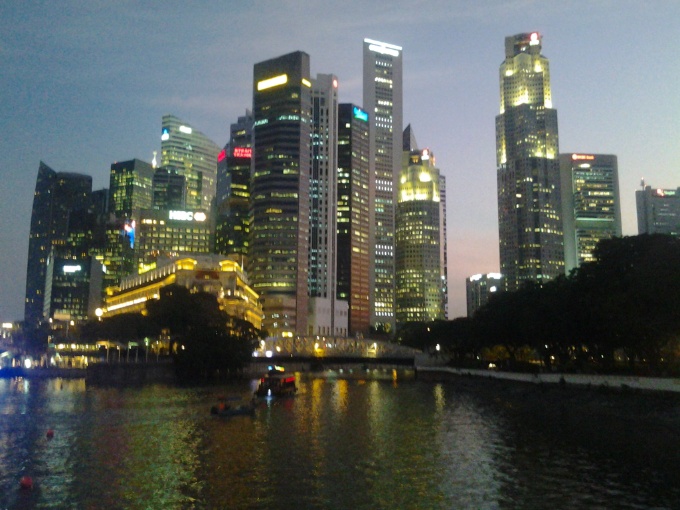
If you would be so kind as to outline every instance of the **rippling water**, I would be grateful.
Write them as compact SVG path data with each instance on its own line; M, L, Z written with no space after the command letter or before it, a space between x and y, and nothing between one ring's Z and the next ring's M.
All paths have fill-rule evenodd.
M302 375L297 397L261 403L254 416L217 417L208 414L218 395L250 397L256 381L246 381L227 386L187 388L158 385L132 388L88 387L83 380L42 380L0 379L0 508L111 509L444 509L679 508L680 490L673 474L679 453L670 454L671 465L650 462L643 452L599 444L596 438L584 438L559 420L516 412L514 401L450 384L436 384L405 380L318 378ZM33 491L20 490L19 481L24 474L34 478ZM48 429L54 430L53 440L45 437Z

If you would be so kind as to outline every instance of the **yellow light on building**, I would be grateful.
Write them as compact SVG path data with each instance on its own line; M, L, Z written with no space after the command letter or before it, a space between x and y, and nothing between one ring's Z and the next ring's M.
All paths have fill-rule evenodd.
M277 86L285 84L288 82L288 78L287 74L283 74L268 79L262 80L257 83L257 90L260 91L268 89Z

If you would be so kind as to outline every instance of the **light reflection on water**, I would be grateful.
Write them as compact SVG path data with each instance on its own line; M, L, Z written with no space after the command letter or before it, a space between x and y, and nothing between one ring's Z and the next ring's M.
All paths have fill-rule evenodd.
M556 426L512 412L512 403L447 384L365 379L319 378L300 376L296 397L261 403L255 415L220 418L208 414L218 395L251 397L255 380L216 387L186 388L162 386L127 388L86 387L84 380L43 380L0 379L0 508L125 508L136 509L235 508L374 509L499 508L671 508L680 498L680 489L663 483L663 474L631 454L623 460L614 452L595 448ZM17 484L22 475L30 475L36 483L33 492L20 491ZM53 439L46 438L48 428L56 431Z

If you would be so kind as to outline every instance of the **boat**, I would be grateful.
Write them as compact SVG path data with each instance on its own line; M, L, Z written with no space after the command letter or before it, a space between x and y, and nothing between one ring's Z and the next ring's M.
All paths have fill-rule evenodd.
M274 367L265 375L260 379L258 387L255 392L255 396L260 397L282 397L294 395L297 390L296 383L296 379L294 375L285 373L282 367Z
M218 404L211 407L210 411L211 415L224 416L251 415L255 415L255 402L253 401L247 404L231 405L224 398L220 398ZM240 398L236 399L229 399L232 400L240 400Z

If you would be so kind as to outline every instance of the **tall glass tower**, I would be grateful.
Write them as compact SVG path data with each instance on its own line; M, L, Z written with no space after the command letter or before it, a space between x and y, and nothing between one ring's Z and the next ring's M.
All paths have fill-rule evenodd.
M565 271L568 275L571 270L578 267L585 262L593 261L595 249L600 240L622 236L617 157L613 155L570 153L560 155L562 210L564 235Z
M231 124L229 142L218 156L217 213L215 239L215 252L226 255L243 264L248 253L250 229L250 187L251 165L252 158L253 116L251 111L247 110L245 115L239 117L236 123Z
M337 230L337 299L348 301L348 336L367 335L370 327L369 286L370 247L369 240L369 175L370 171L369 132L369 115L360 107L351 103L339 104L338 127L338 166L337 177L338 185Z
M434 157L429 149L417 150L403 151L403 164L399 182L399 191L396 220L396 317L397 325L402 325L408 322L426 322L443 319L445 315L444 292L441 280L442 268L440 246L441 241L439 171L435 166Z
M25 303L25 321L30 325L37 325L43 317L48 260L53 248L66 247L69 243L69 232L76 217L89 203L93 177L75 173L57 172L44 163L40 161L33 202L29 239Z
M401 168L403 115L402 68L402 47L370 39L365 39L363 47L363 104L369 115L370 129L370 149L373 156L370 180L371 208L371 248L372 258L370 284L371 323L374 327L388 331L395 327L395 218L397 179Z
M253 102L254 130L253 170L251 182L251 236L248 272L254 289L261 297L264 312L263 327L270 336L288 337L307 334L310 194L311 90L309 54L299 51L254 64Z
M526 281L543 282L564 273L563 240L561 215L557 112L552 107L548 59L541 55L541 36L535 32L505 37L505 59L500 68L500 113L496 118L497 174L500 257L501 270L506 290L515 291Z
M182 175L186 178L186 209L208 211L211 206L216 195L217 173L217 158L220 148L211 140L188 124L173 115L165 115L162 119L161 150L161 166L174 173Z

